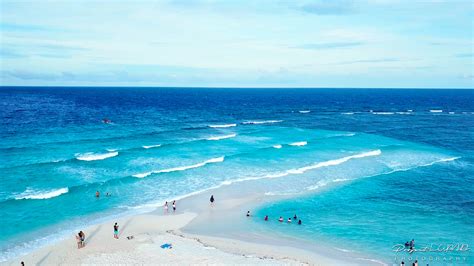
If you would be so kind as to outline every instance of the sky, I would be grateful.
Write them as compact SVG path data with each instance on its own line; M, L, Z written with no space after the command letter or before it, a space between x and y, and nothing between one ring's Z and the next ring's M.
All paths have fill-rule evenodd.
M0 0L0 85L29 86L165 86L188 87L349 87L372 88L474 88L474 0L338 0L238 1L228 0L106 1L77 0L65 1L12 1Z

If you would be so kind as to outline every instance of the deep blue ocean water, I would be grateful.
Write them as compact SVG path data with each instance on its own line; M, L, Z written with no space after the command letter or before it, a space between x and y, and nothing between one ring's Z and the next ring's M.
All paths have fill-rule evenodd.
M262 206L257 212L257 216L270 215L271 222L255 221L257 227L326 243L330 246L370 254L376 259L392 263L408 254L392 252L393 246L414 238L418 247L434 244L474 244L474 92L470 90L276 89L136 88L65 88L1 87L0 92L0 170L0 229L0 258L5 259L30 248L38 241L44 243L61 234L109 216L138 210L195 192L238 182L254 182L256 187L264 188L267 195L287 195L289 199ZM417 252L413 255L459 258L466 264L474 264L472 252L451 251L440 256L438 252ZM296 214L303 220L303 226L280 224L274 220L280 216L287 217ZM111 197L94 198L96 190L112 193Z

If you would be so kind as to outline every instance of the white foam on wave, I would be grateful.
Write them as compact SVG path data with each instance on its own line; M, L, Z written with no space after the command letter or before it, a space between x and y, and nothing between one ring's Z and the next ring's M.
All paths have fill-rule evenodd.
M395 112L398 114L405 115L409 115L413 113L411 112Z
M282 145L278 144L276 145L274 145L273 148L280 149L282 148Z
M237 136L237 134L228 134L230 135L219 136L215 136L207 138L206 140L214 141L219 140L225 139L232 138Z
M333 135L336 137L351 137L356 135L356 133L343 133L345 134L341 134Z
M418 167L424 167L431 166L435 164L446 162L454 161L461 158L462 157L451 157L447 158L444 158L431 162L424 164L418 165L414 167L408 168L403 168L395 169L387 173L388 174L401 171L406 171L411 170Z
M449 114L455 114L455 112L449 112Z
M234 127L238 125L234 123L235 124L230 124L214 125L209 125L209 127L214 128L223 128Z
M433 109L429 111L432 113L441 113L444 111L440 109Z
M339 178L338 179L330 180L322 180L318 182L317 183L317 184L307 187L306 189L310 191L318 189L322 187L326 186L331 183L336 183L348 181L351 179Z
M147 145L141 146L145 149L147 149L159 147L161 146L161 144L157 144L155 145L151 145L145 146Z
M321 162L308 166L295 169L292 169L281 172L275 173L267 174L263 176L253 177L245 177L237 179L224 181L218 186L230 185L234 183L270 178L277 178L287 176L293 174L302 174L307 171L323 167L335 166L348 161L352 159L356 159L361 158L372 156L376 156L381 154L381 150L376 150L353 155L337 159ZM335 179L339 182L346 181L345 179Z
M117 149L113 149L109 148L105 150L109 151L107 152L113 152L117 151Z
M87 161L102 160L113 157L117 156L119 153L116 151L112 152L99 154L93 153L92 152L81 154L77 154L76 157L77 160Z
M453 161L458 159L462 157L451 157L449 158L444 158L428 163L407 168L394 169L390 171L383 173L376 174L368 176L360 177L361 178L367 178L376 176L380 175L384 175L391 174L396 172L400 172L407 171L420 167L425 167L433 165L439 163ZM329 180L322 180L317 183L317 184L305 188L309 191L315 190L327 185L330 183L343 182L351 180L352 179L348 179L340 178L339 179Z
M354 115L354 112L344 112L340 114L347 115Z
M321 162L301 168L289 170L290 175L291 174L301 174L309 170L311 170L323 167L333 166L341 164L348 161L352 159L362 158L366 157L377 156L381 154L381 150L374 150L372 151L366 152L358 154L352 155L337 159Z
M243 124L264 124L279 123L284 121L282 120L265 120L261 121L247 121L241 123Z
M135 177L139 178L143 178L148 176L152 174L165 173L173 172L178 171L182 171L195 168L201 167L211 163L216 163L223 162L224 160L224 156L221 157L213 158L200 163L199 163L192 165L177 167L153 171L132 175Z
M267 178L273 178L286 176L290 174L289 171L273 174L268 174L264 176L256 177L246 177L238 179L224 181L217 185L207 188L199 190L182 195L167 199L165 200L171 203L172 199L177 201L212 190L216 189L236 183L255 180ZM158 207L163 206L163 200L159 202L154 202L138 206L121 206L129 209L145 211L151 211ZM326 185L332 182L343 182L351 180L351 179L338 178L333 180L323 180L319 181L316 185L308 187L307 190L314 190L318 188ZM445 158L432 162L428 164L416 166L412 168L408 169L400 169L385 173L380 173L383 174L389 174L393 172L409 170L415 168L419 167L428 166L436 163L452 161L457 159L461 157L451 157L449 158ZM352 159L358 158L362 158L368 156L374 156L378 154L381 150L369 151L371 152L362 153L346 157L339 159L328 161L327 162L335 161L339 160L343 160L350 157ZM265 195L269 196L276 195L283 195L300 194L298 193L270 192L266 192ZM375 175L363 177L364 178L380 175L380 174L375 174ZM331 163L327 163L327 166L336 165ZM325 162L318 163L323 165ZM217 158L214 159L217 161Z
M302 141L300 142L295 142L288 145L292 146L303 146L307 145L307 141Z
M393 112L372 112L372 114L379 115L392 115L395 113Z
M32 189L27 189L22 193L14 197L16 200L29 199L47 199L51 198L56 197L69 192L68 188L66 187L67 188L62 188L54 190L44 191L36 191Z
M309 113L312 111L308 110L303 110L299 111L299 113Z

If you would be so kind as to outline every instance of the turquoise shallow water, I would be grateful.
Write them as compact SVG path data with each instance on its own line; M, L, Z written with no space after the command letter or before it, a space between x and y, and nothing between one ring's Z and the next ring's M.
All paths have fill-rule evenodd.
M259 208L258 216L271 215L272 222L255 221L263 230L278 231L320 242L324 241L335 247L371 254L375 258L393 263L402 256L391 251L393 245L415 238L417 245L460 243L472 245L473 213L473 96L471 91L337 90L284 90L106 88L1 88L0 93L2 107L0 155L1 182L0 197L0 226L4 229L0 238L2 260L28 250L38 242L46 243L65 233L113 215L142 211L188 194L241 182L251 182L254 188L268 195L288 195L290 199ZM282 227L273 217L292 216L296 213L304 220L303 226ZM111 193L111 197L95 199L94 192ZM462 255L473 264L472 255ZM111 119L111 123L103 123L103 118ZM461 256L459 252L450 252L454 256Z

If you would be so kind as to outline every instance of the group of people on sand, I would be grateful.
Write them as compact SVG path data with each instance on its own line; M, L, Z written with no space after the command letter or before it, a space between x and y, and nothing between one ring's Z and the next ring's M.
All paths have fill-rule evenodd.
M76 238L78 249L85 247L85 235L83 231L80 231L76 236Z
M85 233L82 231L81 231L76 235L77 245L78 249L85 247ZM113 227L113 235L115 239L119 239L119 226L117 222L116 222Z
M166 201L164 205L164 212L167 213L168 213L169 206L168 205L168 201ZM177 211L176 210L176 200L173 200L172 204L173 212Z
M300 218L299 220L296 214L295 214L293 218L294 221L298 221L297 223L298 225L302 225L302 222ZM280 216L278 220L279 222L283 222L284 220L282 216ZM292 223L292 218L290 217L287 219L287 223ZM264 221L268 221L269 219L268 215L267 215L264 217ZM251 216L250 211L247 211L247 212L246 216L249 217Z

